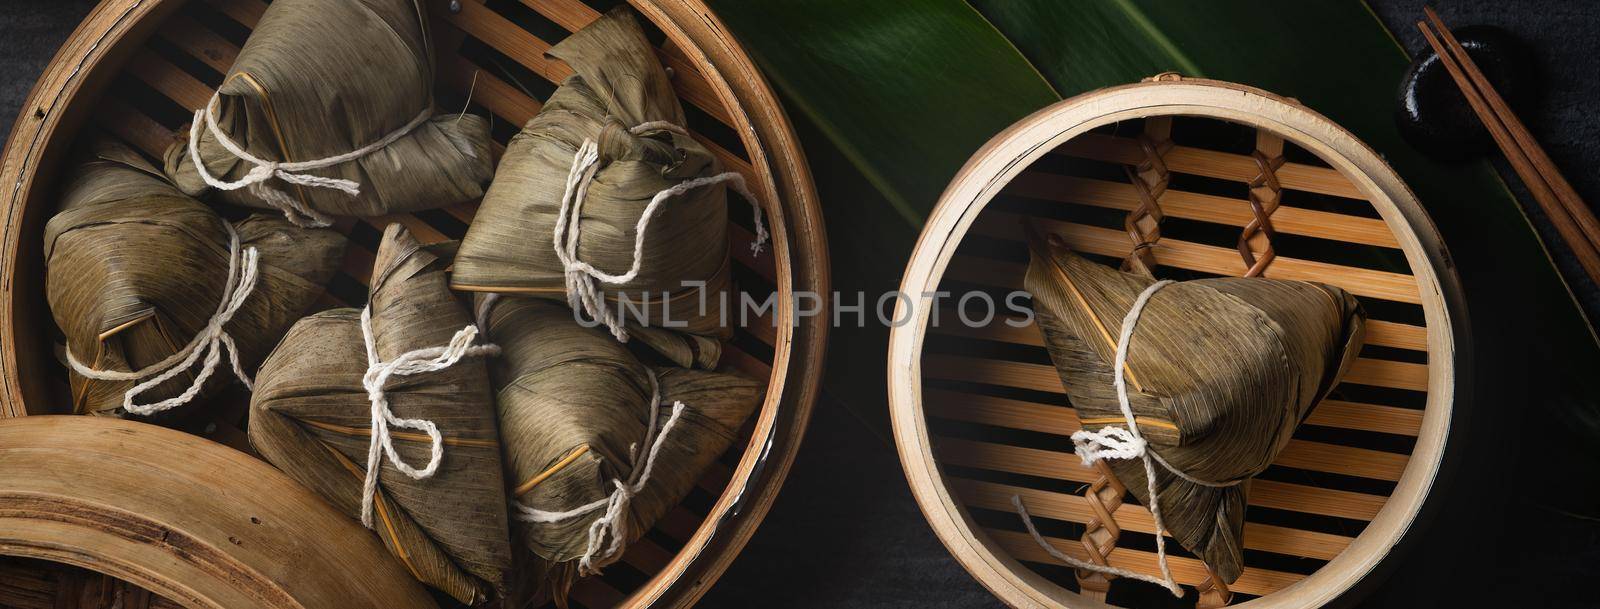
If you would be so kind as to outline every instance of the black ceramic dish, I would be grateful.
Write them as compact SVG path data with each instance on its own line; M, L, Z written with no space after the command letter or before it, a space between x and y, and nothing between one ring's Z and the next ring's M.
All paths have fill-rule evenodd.
M1430 50L1414 60L1401 82L1395 117L1398 128L1409 143L1429 156L1443 160L1460 161L1476 157L1491 150L1492 140L1436 54ZM1536 102L1538 83L1537 65L1530 47L1505 30L1493 26L1473 25L1451 30L1473 60L1514 112L1526 120L1527 112Z

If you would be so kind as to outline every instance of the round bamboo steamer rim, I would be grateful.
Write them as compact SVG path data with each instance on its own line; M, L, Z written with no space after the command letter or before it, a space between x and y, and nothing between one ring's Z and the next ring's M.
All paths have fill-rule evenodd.
M50 415L0 419L0 458L7 475L0 487L0 554L35 558L94 570L122 579L185 606L212 609L274 609L342 605L413 609L435 608L431 597L383 547L378 539L332 506L267 463L214 442L195 442L193 435L141 423L98 417Z
M1197 117L1221 120L1272 132L1316 155L1351 182L1373 206L1395 236L1417 282L1426 324L1428 367L1426 405L1416 442L1398 483L1377 515L1344 551L1313 574L1288 587L1238 606L1257 608L1316 608L1365 590L1367 580L1407 536L1428 504L1429 493L1447 465L1445 450L1459 393L1454 376L1467 357L1465 311L1458 282L1440 237L1411 191L1375 152L1332 121L1295 102L1258 89L1230 83L1164 75L1145 82L1097 90L1055 104L1019 121L987 142L957 174L940 199L914 249L899 291L909 297L900 299L893 319L909 321L891 329L888 364L889 398L893 430L901 462L920 509L946 547L968 571L1001 600L1015 607L1111 607L1059 586L1020 563L983 531L946 485L940 464L935 459L922 398L922 356L933 300L916 295L935 293L961 242L982 211L1015 178L1050 151L1092 129L1120 121L1159 116Z
M752 422L752 435L727 485L694 533L661 571L622 602L625 607L686 607L698 600L737 556L771 506L799 448L816 396L824 359L828 315L795 316L795 292L827 293L831 289L825 232L813 182L795 133L776 97L747 54L709 8L701 0L629 0L636 10L665 34L669 42L701 75L728 118L758 179L749 186L761 200L773 238L766 254L776 261L777 298L770 368L766 399ZM59 366L50 349L50 314L43 297L43 265L40 242L44 223L55 210L55 181L81 129L93 119L99 100L152 35L185 5L187 0L105 0L79 25L37 82L13 128L0 173L0 299L0 418L50 411L63 397L38 380ZM583 18L581 2L539 1L563 25ZM175 456L215 448L209 440L193 436L176 440ZM30 555L9 545L0 554ZM431 6L446 0L419 0ZM137 425L128 434L143 433Z

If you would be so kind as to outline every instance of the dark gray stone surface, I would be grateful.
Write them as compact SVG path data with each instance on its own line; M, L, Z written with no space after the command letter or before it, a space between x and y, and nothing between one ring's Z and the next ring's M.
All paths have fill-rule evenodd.
M943 550L912 501L890 441L832 399L819 404L805 447L778 502L746 551L704 600L707 607L982 607L999 605ZM1478 520L1470 503L1445 508L1438 517L1455 525L1433 527L1395 567L1393 578L1375 590L1364 607L1478 606L1489 597L1510 606L1589 607L1600 605L1600 595L1591 590L1600 566L1600 526L1593 519L1571 513L1570 506L1524 505L1512 516ZM1600 201L1599 123L1592 102L1600 96L1595 58L1600 49L1600 2L1573 0L1554 2L1472 0L1441 3L1440 12L1453 25L1485 23L1503 26L1533 44L1546 77L1541 107L1524 118L1586 200ZM5 0L0 3L0 120L8 126L44 65L94 3L88 0ZM1421 16L1421 0L1371 0L1374 9L1406 47L1415 51L1424 45L1412 23ZM1600 310L1593 286L1577 286L1592 312ZM858 407L883 407L881 397L854 398ZM1551 493L1550 489L1506 488L1505 493L1531 495ZM1556 255L1570 277L1575 268L1558 246ZM1594 478L1594 471L1571 471L1573 477ZM1537 442L1537 433L1509 441ZM1450 244L1454 247L1489 247L1493 244Z
M34 83L61 44L96 3L88 0L5 0L0 6L0 120L4 125L0 130L9 135L11 126Z

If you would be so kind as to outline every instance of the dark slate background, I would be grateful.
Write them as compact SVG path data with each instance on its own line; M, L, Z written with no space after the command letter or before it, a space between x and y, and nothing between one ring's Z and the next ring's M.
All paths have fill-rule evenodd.
M806 444L780 498L749 547L703 601L706 607L987 607L999 604L954 562L933 535L911 498L889 439L836 402L824 399L817 409ZM1361 606L1366 607L1479 606L1485 602L1530 607L1600 607L1600 593L1591 589L1600 573L1600 523L1593 503L1517 500L1508 512L1483 515L1471 497L1463 494L1454 506L1448 500L1437 520ZM1600 54L1600 1L1463 0L1438 3L1441 15L1454 26L1482 23L1502 26L1530 43L1538 55L1543 81L1541 104L1523 117L1586 201L1600 201L1600 136L1592 101L1600 97L1596 56ZM39 73L94 2L90 0L5 0L0 3L0 123L15 117ZM1413 53L1426 46L1412 23L1421 16L1421 0L1370 0L1374 11ZM1588 284L1574 285L1591 313L1600 312L1600 295ZM1575 468L1558 454L1548 466L1570 468L1574 479L1595 479L1600 472ZM1507 488L1502 492L1524 498L1547 496L1561 489ZM1538 442L1536 420L1506 442ZM1554 254L1570 278L1578 269L1558 245ZM854 396L853 403L886 408L876 396ZM1531 201L1502 163L1497 163L1523 201ZM1490 246L1452 243L1451 248ZM1541 220L1540 229L1548 237L1553 234Z

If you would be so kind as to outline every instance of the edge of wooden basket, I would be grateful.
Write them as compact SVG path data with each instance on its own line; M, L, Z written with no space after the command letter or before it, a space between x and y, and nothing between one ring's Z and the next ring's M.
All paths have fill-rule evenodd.
M56 168L72 146L74 137L89 117L94 102L131 55L148 38L158 24L183 3L169 0L104 0L83 20L57 53L33 87L14 124L0 163L0 238L0 263L0 417L27 416L26 404L61 399L35 384L31 386L23 380L41 374L47 358L24 355L50 352L47 344L19 344L19 339L35 327L52 323L42 292L42 226L52 205L44 204L44 198L52 194Z
M768 394L751 439L728 485L701 526L665 569L626 601L623 606L686 607L699 599L739 553L771 506L804 435L818 392L826 345L826 313L796 320L789 305L796 290L826 294L831 287L826 239L815 188L797 137L773 91L726 28L700 0L632 0L632 4L682 45L692 61L708 70L707 79L739 124L740 136L762 145L749 146L752 164L775 181L759 185L760 195L781 205L767 207L772 221L788 228L774 233L773 254L779 260L779 328ZM27 406L60 398L24 381L40 373L48 358L18 355L47 353L48 345L18 343L23 331L51 321L38 289L43 265L27 248L35 247L49 206L42 199L50 194L56 168L116 70L182 0L105 0L79 25L34 87L8 141L0 171L0 262L0 318L0 417L27 416Z
M430 597L369 531L266 463L203 438L142 423L95 417L57 415L0 419L0 468L8 472L0 496L0 554L49 560L102 572L131 582L187 606L220 609L295 609L337 605L425 609L436 607Z
M776 179L775 184L762 184L758 195L782 202L781 215L773 214L772 222L783 221L788 231L774 231L773 252L779 263L779 323L774 363L774 383L780 382L780 368L790 377L780 385L769 385L767 403L730 483L695 534L659 575L622 605L626 607L689 607L700 599L737 556L770 509L796 455L818 395L825 354L828 318L825 303L821 313L797 319L791 305L797 292L828 294L832 287L825 230L815 188L801 145L775 93L731 33L701 0L629 0L673 39L692 43L678 45L701 70L734 119L741 138L762 144L746 148L753 166Z
M906 294L932 294L971 223L1002 188L1044 154L1092 128L1113 122L1156 115L1187 115L1214 118L1267 129L1327 160L1369 198L1398 240L1420 286L1427 324L1429 360L1443 364L1429 367L1427 406L1414 450L1398 485L1380 512L1346 550L1315 573L1280 592L1251 601L1248 606L1266 608L1309 608L1344 599L1388 559L1428 506L1430 491L1446 466L1446 440L1466 390L1455 385L1455 369L1465 367L1469 353L1464 300L1450 258L1437 231L1410 190L1375 152L1335 123L1297 103L1252 87L1216 81L1186 79L1125 85L1089 92L1044 108L995 136L960 170L939 201L915 247L900 288ZM1007 604L1019 607L1110 607L1071 592L1028 569L1006 553L977 527L965 507L950 494L933 454L921 401L921 354L931 308L926 298L899 301L894 318L912 314L913 323L891 329L888 369L892 426L905 474L921 510L943 543L970 573Z

